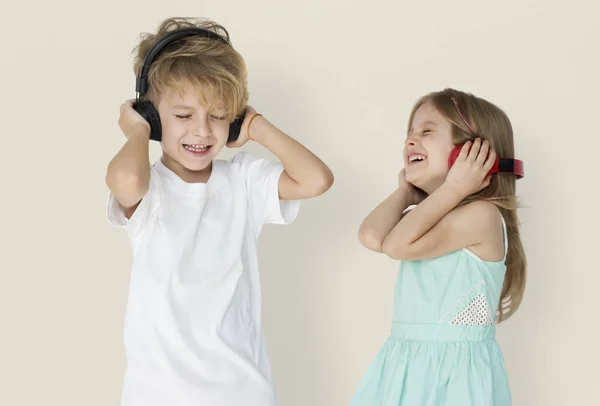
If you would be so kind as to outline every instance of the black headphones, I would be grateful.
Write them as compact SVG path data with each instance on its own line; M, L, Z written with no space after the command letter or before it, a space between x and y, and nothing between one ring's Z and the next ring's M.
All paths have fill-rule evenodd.
M152 102L145 98L148 88L148 74L152 63L156 57L164 48L173 43L184 38L192 36L199 36L209 38L230 45L230 42L224 37L214 32L199 28L185 28L170 32L166 35L151 48L144 60L143 65L136 79L136 100L132 107L149 123L151 129L150 140L161 141L162 137L162 128L159 114ZM230 123L229 134L227 142L231 142L236 141L239 136L246 111L244 111Z

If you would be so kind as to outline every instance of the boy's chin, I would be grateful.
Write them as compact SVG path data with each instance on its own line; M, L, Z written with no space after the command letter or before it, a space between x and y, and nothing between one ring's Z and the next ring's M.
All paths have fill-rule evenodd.
M205 170L210 167L210 166L214 158L211 154L201 158L182 157L182 159L178 159L179 163L189 171L198 172Z
M182 166L184 166L188 171L193 172L201 172L208 169L209 168L211 163L212 163L212 159L210 159L205 162L201 163L196 163L182 162Z
M182 148L176 155L178 163L190 171L201 171L209 168L211 163L218 153L222 148L222 146L220 147L213 145L206 152L202 153L193 153Z

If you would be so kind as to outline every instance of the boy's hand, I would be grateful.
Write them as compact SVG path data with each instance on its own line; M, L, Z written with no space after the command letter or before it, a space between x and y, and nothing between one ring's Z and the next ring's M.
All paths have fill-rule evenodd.
M246 112L239 136L237 140L233 142L227 143L227 147L232 148L238 148L242 146L251 139L249 135L251 132L249 128L248 129L249 122L253 116L257 113L255 109L250 106L246 106Z
M129 99L120 106L120 118L119 116L118 124L126 138L128 138L137 131L142 131L145 135L147 132L148 138L150 135L151 129L149 124L139 113L134 110L133 105L135 99Z
M462 148L460 154L448 174L445 183L452 188L464 198L480 191L489 186L491 179L491 175L488 175L496 160L496 153L489 145L487 140L482 142L479 137L473 142L467 142Z

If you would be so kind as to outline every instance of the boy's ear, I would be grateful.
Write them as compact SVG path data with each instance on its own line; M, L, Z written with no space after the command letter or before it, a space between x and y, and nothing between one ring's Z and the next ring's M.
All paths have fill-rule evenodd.
M234 121L230 123L229 132L227 143L235 142L239 137L245 117L247 110L248 109L244 109L234 120Z
M159 114L151 101L144 99L136 101L133 105L134 110L138 112L150 125L151 129L150 139L156 141L161 141L162 137L162 128Z

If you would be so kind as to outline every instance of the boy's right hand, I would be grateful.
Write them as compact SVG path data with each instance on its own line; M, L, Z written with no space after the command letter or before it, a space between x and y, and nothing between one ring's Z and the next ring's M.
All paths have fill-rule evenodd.
M246 107L246 111L245 115L239 135L236 141L230 142L225 145L230 148L240 148L250 140L251 140L249 135L250 131L249 125L252 118L257 112L254 108L248 105Z
M149 124L133 107L134 99L130 99L120 105L120 118L119 116L118 124L126 138L128 138L136 132L141 132L150 136L151 129Z
M407 196L411 205L417 205L423 201L427 196L425 192L418 188L413 185L406 180L406 175L404 167L399 174L399 188L405 196Z

